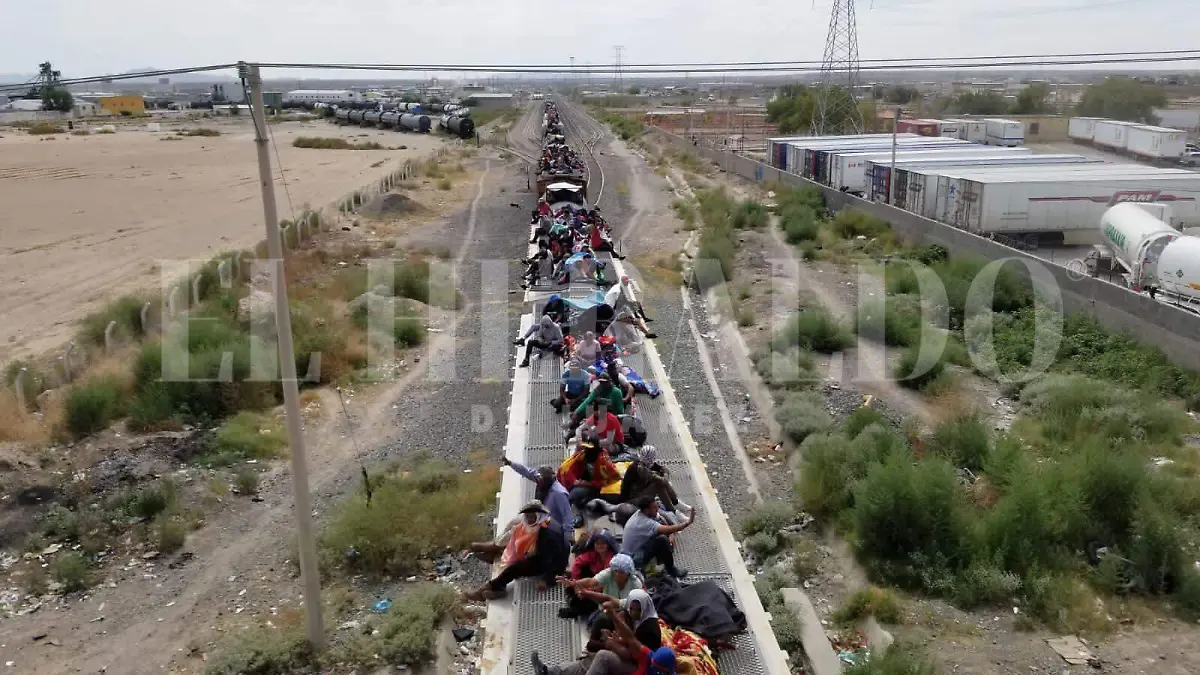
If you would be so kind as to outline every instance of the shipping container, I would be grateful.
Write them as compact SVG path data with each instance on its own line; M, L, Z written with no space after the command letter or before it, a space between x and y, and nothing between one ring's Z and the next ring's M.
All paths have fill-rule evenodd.
M1103 121L1102 118L1086 117L1074 117L1069 120L1068 127L1068 137L1075 140L1090 142L1094 139L1095 130L1095 126L1098 121Z
M919 137L919 139L904 143L897 142L894 148L890 142L885 145L880 144L870 147L860 147L848 150L810 150L815 171L810 177L824 184L839 188L847 184L842 182L846 167L844 163L851 157L868 155L874 153L890 153L894 150L898 153L917 150L932 151L968 148L973 145L962 141L938 137ZM861 174L864 165L860 164L856 167ZM855 181L860 187L852 189L861 189L861 176L859 181Z
M1141 166L1142 173L1062 172L1063 167L1056 166L1038 173L1015 174L972 172L940 176L937 191L937 220L975 233L1001 233L1014 236L1039 235L1051 240L1081 243L1095 238L1098 223L1107 209L1115 204L1130 202L1169 203L1175 217L1182 225L1199 224L1200 175L1188 172L1153 171Z
M896 167L898 188L894 205L921 214L925 195L936 193L936 176L948 170L964 168L988 168L1008 166L1046 166L1064 164L1099 164L1100 160L1079 155L1061 154L1008 154L1004 155L986 155L953 159L898 161ZM873 199L886 200L888 166L885 162L870 162L866 170L869 191L867 197Z
M928 120L906 119L902 119L897 122L897 131L911 133L928 137L936 137L940 135L939 130L939 125L935 122Z
M1187 133L1181 130L1155 126L1141 125L1128 127L1126 150L1131 154L1151 159L1178 159L1184 154L1187 141Z
M789 171L811 178L822 175L827 179L828 175L824 173L825 162L828 152L863 150L890 150L894 144L897 148L918 146L931 147L963 143L955 139L930 138L909 134L899 134L893 139L890 135L883 138L843 140L815 143L790 143L788 161Z
M1138 126L1134 123L1115 120L1097 120L1094 126L1093 142L1097 145L1118 150L1126 150L1128 131L1131 126Z
M879 163L885 167L884 177L886 181L886 168L891 160L891 149L832 153L829 186L840 188L845 187L853 191L868 191L870 184L870 168L873 163ZM937 146L908 146L897 148L896 161L966 158L994 156L1000 152L1008 156L1028 155L1033 152L1026 148L996 148L958 141L957 143Z
M837 140L891 137L891 134L877 134L840 135L822 136L810 136L806 135L800 136L776 137L767 139L767 156L769 164L782 170L788 170L787 161L787 148L789 143L824 142Z
M1021 145L1024 141L1024 126L1022 122L1000 118L989 118L984 120L986 132L986 143L990 145L1005 146L1012 146Z
M969 139L961 138L959 134L963 126L961 122L957 120L933 120L939 124L939 135L943 137L956 138L963 140L971 140Z
M982 120L954 119L946 120L959 126L957 136L959 139L977 143L984 143L986 140L986 123Z

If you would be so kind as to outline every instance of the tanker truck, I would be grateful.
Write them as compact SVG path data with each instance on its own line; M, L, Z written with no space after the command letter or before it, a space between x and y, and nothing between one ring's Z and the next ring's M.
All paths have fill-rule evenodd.
M1194 312L1200 310L1200 237L1180 236L1166 245L1158 259L1158 279L1157 288L1176 304L1181 305Z
M1158 270L1161 256L1169 244L1181 236L1179 232L1138 204L1124 203L1109 208L1101 218L1101 232L1105 246L1111 253L1113 260L1124 270L1123 274L1129 287L1138 292L1158 285Z

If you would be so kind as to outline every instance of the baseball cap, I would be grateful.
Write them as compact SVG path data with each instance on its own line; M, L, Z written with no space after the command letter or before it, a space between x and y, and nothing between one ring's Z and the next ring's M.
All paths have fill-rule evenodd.
M677 658L675 652L669 647L664 646L652 651L650 658L650 664L652 672L674 675L676 671Z

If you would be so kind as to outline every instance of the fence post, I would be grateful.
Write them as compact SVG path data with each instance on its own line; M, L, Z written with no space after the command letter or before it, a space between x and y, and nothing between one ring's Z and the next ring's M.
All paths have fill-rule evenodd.
M104 334L105 353L110 354L114 346L114 332L117 326L117 322L113 320L108 323L105 329Z
M71 356L75 347L74 343L68 343L65 348L61 359L63 367L64 377L67 382L72 381Z
M142 335L150 335L149 314L151 307L151 302L146 302L142 307L139 316Z
M178 313L178 299L179 287L175 286L171 291L168 297L167 305L169 318L174 319Z
M195 307L199 305L201 300L200 293L200 288L201 274L197 274L191 281L191 295L192 297L191 306Z
M15 394L19 409L23 414L28 410L25 395L25 381L28 376L27 369L22 367L19 371L14 379Z
M230 274L230 264L228 259L220 261L217 268L220 284L224 287L232 285L232 278Z

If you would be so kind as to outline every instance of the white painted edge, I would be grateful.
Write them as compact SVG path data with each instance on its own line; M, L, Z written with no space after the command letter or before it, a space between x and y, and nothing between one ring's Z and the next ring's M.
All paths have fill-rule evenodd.
M746 617L749 629L754 637L764 669L770 675L786 675L790 673L786 656L779 646L770 623L769 615L763 607L754 587L754 580L745 566L740 551L707 473L697 447L654 342L647 339L644 344L644 353L662 391L662 399L675 427L679 432L683 452L697 487L702 506L708 513L720 552L730 572L738 604ZM625 274L624 266L614 258L612 265L618 279ZM630 299L636 299L630 291Z
M508 672L517 630L516 613L510 595L504 599L489 601L487 615L483 623L485 630L485 639L480 661L480 670L483 675L504 675ZM507 436L504 449L506 456L515 462L526 463L526 449L531 388L529 369L517 368L514 373L513 384L507 427ZM502 480L498 499L495 531L498 536L508 521L515 517L521 505L523 483L525 479L510 470L502 470ZM521 335L533 324L533 314L522 315L520 323ZM521 347L514 347L520 357Z

